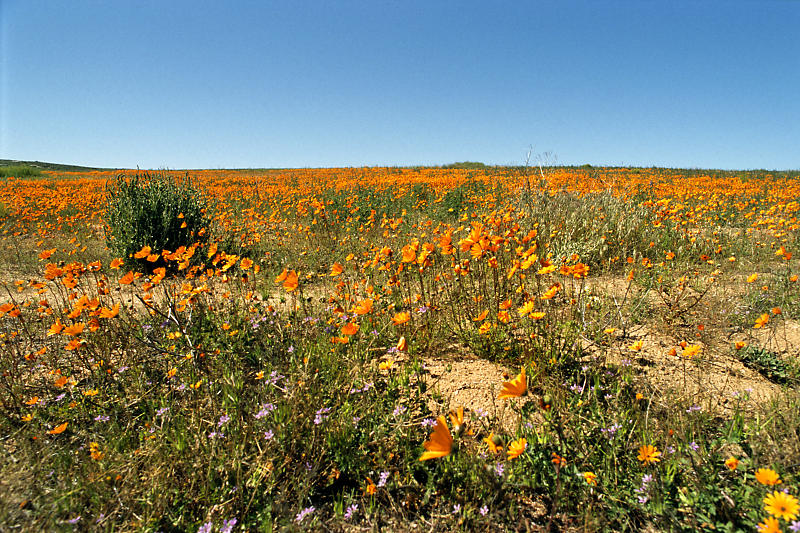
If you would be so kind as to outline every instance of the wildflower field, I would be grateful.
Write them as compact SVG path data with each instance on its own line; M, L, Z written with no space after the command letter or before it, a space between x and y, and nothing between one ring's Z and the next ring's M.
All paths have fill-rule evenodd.
M69 531L461 530L466 531L800 531L800 250L798 246L800 173L692 171L666 169L477 167L473 168L372 168L164 172L9 172L0 182L0 530Z

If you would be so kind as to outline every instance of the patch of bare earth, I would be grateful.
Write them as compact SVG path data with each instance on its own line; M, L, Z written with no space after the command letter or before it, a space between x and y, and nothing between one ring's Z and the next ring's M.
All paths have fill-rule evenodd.
M643 381L652 386L658 396L667 397L693 405L699 405L718 414L725 414L744 401L751 405L764 403L781 393L781 387L745 365L731 354L729 343L693 343L702 347L701 353L690 357L683 357L679 340L645 325L631 329L626 339L617 342L607 352L607 363L630 366L636 370ZM641 350L635 351L630 348L638 341L642 341Z
M476 414L485 414L496 419L500 425L494 431L513 431L518 421L518 416L512 406L520 407L520 402L531 401L530 397L510 400L497 400L503 382L516 376L519 370L502 366L468 353L457 353L425 357L424 362L427 372L425 378L431 398L429 407L433 413L446 413L450 410L462 407Z

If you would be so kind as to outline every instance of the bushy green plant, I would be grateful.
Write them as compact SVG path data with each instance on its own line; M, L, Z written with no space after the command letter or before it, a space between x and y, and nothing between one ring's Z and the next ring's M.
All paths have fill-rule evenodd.
M137 265L140 270L146 271L165 265L163 257L155 261L147 261L147 257L139 258L132 257L145 246L150 246L154 254L160 254L163 250L176 251L180 246L188 247L195 243L205 241L208 236L208 227L211 219L208 201L201 191L194 187L188 175L182 179L164 174L138 174L133 176L119 175L113 183L107 186L106 237L109 249L127 262Z
M790 380L791 370L788 364L778 355L773 352L758 346L749 345L737 353L740 359L746 366L755 370L776 383L786 383Z
M24 178L39 177L42 175L40 169L24 165L13 165L11 166L0 167L0 177L11 177Z

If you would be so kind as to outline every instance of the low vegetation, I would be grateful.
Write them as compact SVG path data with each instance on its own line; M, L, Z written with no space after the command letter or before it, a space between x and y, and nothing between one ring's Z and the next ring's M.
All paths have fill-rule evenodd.
M0 523L32 530L254 531L325 529L603 531L797 531L800 442L800 340L797 242L800 180L792 173L702 173L663 169L506 169L461 162L451 168L198 171L190 179L101 171L0 181L4 295L0 300L0 436Z

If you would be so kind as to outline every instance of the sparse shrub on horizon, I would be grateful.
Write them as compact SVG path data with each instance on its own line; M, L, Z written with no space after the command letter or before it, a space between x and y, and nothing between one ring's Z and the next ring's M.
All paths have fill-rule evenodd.
M11 166L0 166L0 177L7 178L11 177L20 178L26 178L41 177L42 173L40 169L26 165L13 165Z

